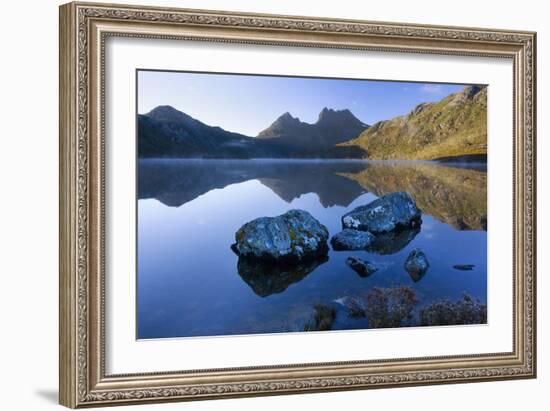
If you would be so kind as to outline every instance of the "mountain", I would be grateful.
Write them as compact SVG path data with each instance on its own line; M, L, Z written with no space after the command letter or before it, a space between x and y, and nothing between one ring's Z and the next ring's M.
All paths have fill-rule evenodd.
M143 115L138 115L138 149L140 157L213 157L246 158L253 156L260 155L256 139L240 134L227 131L219 127L213 127L205 124L182 112L170 106L160 106Z
M317 122L312 124L303 122L298 119L287 112L282 115L272 123L269 127L258 134L257 138L266 142L274 146L283 146L292 152L310 153L310 155L317 154L321 156L332 149L338 144L354 138L369 127L358 119L348 110L336 110L325 108L319 114Z
M325 108L321 111L316 122L311 124L301 121L287 112L278 118L255 138L227 131L219 127L210 126L170 106L159 106L146 114L138 116L138 148L140 157L256 158L321 158L378 159L411 159L455 161L461 159L484 160L487 153L487 88L483 86L468 86L458 93L452 94L435 103L423 103L416 106L409 114L377 123L372 126L363 123L348 110L336 110Z
M138 115L138 149L140 158L163 157L235 158L310 158L314 157L333 158L364 158L364 151L358 147L337 147L336 144L358 136L367 126L362 123L348 110L336 111L325 108L320 114L318 121L314 124L303 123L286 112L267 129L255 138L227 131L219 127L210 126L170 106L159 106L146 114Z
M342 143L342 147L358 147L366 150L368 159L417 159L428 160L444 158L447 160L464 156L485 157L487 152L487 87L474 85L467 87L458 93L452 94L436 103L423 103L416 106L409 114L385 121L378 122L363 132L355 139Z

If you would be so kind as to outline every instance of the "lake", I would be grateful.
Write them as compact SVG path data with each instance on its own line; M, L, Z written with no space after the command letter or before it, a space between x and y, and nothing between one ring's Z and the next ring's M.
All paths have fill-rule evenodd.
M234 160L140 159L138 163L137 338L141 339L302 331L315 306L321 304L333 307L336 312L332 330L364 329L372 327L368 318L351 316L341 302L346 298L364 295L375 288L407 286L413 289L418 300L408 325L419 325L417 318L423 307L445 300L456 301L466 294L485 304L487 299L487 177L485 164L441 164L434 162L407 162L336 160ZM245 223L258 217L279 215L291 209L305 209L329 229L330 237L341 230L341 216L355 207L366 204L380 196L397 191L408 191L422 211L421 230L410 231L370 252L329 250L328 259L276 273L240 261L229 246L235 242L235 232ZM409 252L419 247L427 257L431 266L423 277L413 279L403 267ZM367 277L361 277L344 263L352 255L373 262L379 270ZM458 270L454 265L473 265L470 270Z

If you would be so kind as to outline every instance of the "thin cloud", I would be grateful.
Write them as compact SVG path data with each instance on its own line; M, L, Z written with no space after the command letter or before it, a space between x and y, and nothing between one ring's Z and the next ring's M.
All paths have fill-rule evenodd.
M420 89L421 92L432 94L443 94L443 89L441 85L437 84L424 84Z

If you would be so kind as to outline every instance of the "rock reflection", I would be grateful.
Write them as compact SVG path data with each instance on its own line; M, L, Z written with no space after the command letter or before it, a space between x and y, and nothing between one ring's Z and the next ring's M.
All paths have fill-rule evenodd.
M412 272L408 272L408 273L410 277L415 283L418 282L425 276L426 272L410 271Z
M318 267L328 261L328 257L325 256L321 258L297 264L287 265L264 262L259 260L240 257L237 264L237 270L242 279L250 286L254 293L261 297L265 297L285 291L289 286L302 280Z
M373 242L367 247L367 251L378 254L385 255L393 254L398 252L405 248L417 235L421 231L421 226L416 226L411 228L403 229L385 233L377 234Z

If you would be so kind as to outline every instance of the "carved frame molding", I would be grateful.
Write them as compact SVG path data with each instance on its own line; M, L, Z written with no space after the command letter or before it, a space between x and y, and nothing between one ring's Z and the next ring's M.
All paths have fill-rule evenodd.
M156 8L87 3L70 3L60 7L60 403L69 407L97 406L132 403L229 397L463 382L536 377L536 246L535 173L536 149L535 138L536 34L528 32L371 22L179 9ZM104 260L104 84L105 40L110 36L247 43L262 45L341 48L416 53L487 56L513 59L514 65L514 319L514 352L477 355L383 360L187 371L133 375L105 375Z

